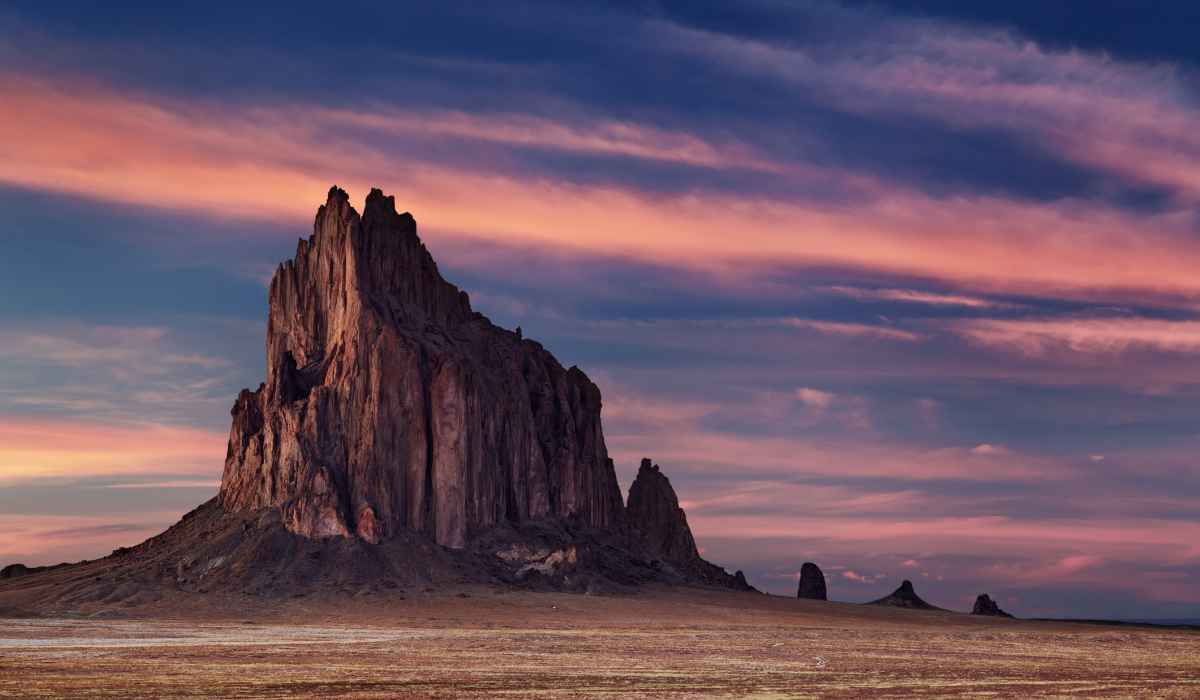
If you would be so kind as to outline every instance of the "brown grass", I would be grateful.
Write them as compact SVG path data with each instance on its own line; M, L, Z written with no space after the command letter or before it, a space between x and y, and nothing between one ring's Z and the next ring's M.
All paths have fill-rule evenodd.
M639 596L607 597L502 591L476 587L468 596L423 594L386 597L303 599L266 605L256 599L194 595L151 607L96 611L92 619L50 618L0 620L0 697L291 697L295 696L396 697L697 697L701 696L878 698L899 697L1200 697L1200 633L1193 632L987 619L952 613L912 611L794 600L752 594L656 589Z

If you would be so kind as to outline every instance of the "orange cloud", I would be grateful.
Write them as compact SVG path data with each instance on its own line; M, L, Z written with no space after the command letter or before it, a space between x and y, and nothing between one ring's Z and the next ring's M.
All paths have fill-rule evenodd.
M126 475L150 473L219 474L223 464L227 440L227 434L197 429L150 424L109 424L63 419L33 419L5 416L0 422L0 464L5 465L0 475L0 483L47 477L79 478L102 475Z

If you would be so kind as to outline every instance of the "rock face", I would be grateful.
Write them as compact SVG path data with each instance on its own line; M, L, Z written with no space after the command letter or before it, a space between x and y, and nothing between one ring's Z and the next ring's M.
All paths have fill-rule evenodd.
M980 594L976 600L972 612L973 615L979 615L1003 617L1012 618L1012 615L1002 610L994 600L987 594Z
M797 599L827 600L826 581L820 568L814 562L806 562L802 565L798 586Z
M596 594L632 590L644 584L703 585L753 591L740 572L732 576L701 558L674 491L658 469L645 461L625 509L601 431L601 393L579 368L565 369L539 344L496 326L472 310L466 294L444 280L419 238L412 216L396 213L392 199L373 189L360 216L336 187L318 212L312 238L300 241L295 258L278 267L270 286L267 337L267 382L237 396L220 493L156 537L97 560L35 568L12 565L0 570L0 601L30 611L104 610L112 606L152 606L210 592L230 592L280 600L310 595L315 602L346 594L390 597L486 584Z
M636 477L630 488L626 510L626 520L633 546L642 553L660 562L672 571L686 579L746 591L754 591L740 570L731 576L723 569L704 560L698 551L684 511L679 505L677 496L669 480L658 466L649 459L643 459Z
M873 605L881 605L895 607L930 610L942 610L926 602L916 594L912 584L909 580L904 580L899 588L886 597L867 603Z
M610 530L622 530L625 512L600 425L601 392L579 368L564 369L540 344L498 327L471 309L467 294L445 280L417 234L413 216L396 212L393 198L372 189L361 216L351 206L346 192L335 187L317 213L312 237L299 242L295 258L278 267L270 284L266 382L255 391L243 390L236 401L219 499L224 509L236 512L276 506L288 531L308 537L353 536L372 544L402 531L423 532L445 547L462 548L474 534L499 525L549 518ZM679 531L670 531L659 542L674 555L687 547Z
M700 557L684 511L680 508L676 494L668 479L650 459L643 459L636 477L630 488L626 510L627 522L635 535L639 537L647 553L655 557L672 562L687 563L699 561Z

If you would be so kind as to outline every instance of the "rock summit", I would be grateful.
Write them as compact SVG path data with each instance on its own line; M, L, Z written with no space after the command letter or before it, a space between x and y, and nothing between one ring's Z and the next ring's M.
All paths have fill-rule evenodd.
M900 586L894 592L883 598L873 601L867 604L927 610L942 610L928 603L917 595L911 581L905 579Z

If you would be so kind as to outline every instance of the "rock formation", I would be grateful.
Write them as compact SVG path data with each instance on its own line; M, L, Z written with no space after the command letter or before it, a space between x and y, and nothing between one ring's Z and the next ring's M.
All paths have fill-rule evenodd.
M926 602L916 594L912 583L908 580L904 580L900 587L886 597L873 601L867 604L927 610L942 610Z
M626 520L632 537L643 552L676 568L708 582L744 590L752 590L741 571L736 572L732 578L723 570L703 560L697 548L685 514L670 481L650 459L642 459L636 478L630 487L626 509Z
M802 565L798 584L797 599L827 600L826 581L820 568L814 562L806 562Z
M28 609L56 611L148 604L180 594L232 591L267 597L445 591L461 585L494 584L597 593L655 582L710 585L752 591L741 572L732 576L701 558L673 488L656 466L644 461L625 508L602 432L600 391L579 368L565 368L538 343L494 325L472 309L466 294L444 279L418 236L412 215L396 213L392 198L372 189L360 217L344 191L335 187L317 213L313 233L275 273L269 291L266 382L237 396L219 495L186 515L165 533L97 560L35 569L13 565L0 572L0 586Z
M1012 618L1012 615L1002 610L994 600L987 594L982 594L977 597L971 614L978 615L1005 617Z
M643 459L636 477L630 488L626 507L627 523L641 540L647 552L655 557L674 562L691 562L701 559L688 524L686 516L668 479L650 459Z
M220 496L222 505L233 512L278 507L288 530L309 537L356 536L372 544L403 530L426 533L441 545L461 549L472 535L498 525L548 517L567 519L595 528L620 529L624 517L621 498L600 425L601 392L579 368L564 369L540 344L498 327L471 309L467 294L445 280L417 234L413 216L396 212L393 198L372 189L360 218L343 190L334 187L317 214L312 237L300 241L295 258L278 267L270 284L266 382L255 391L243 390L236 402Z

